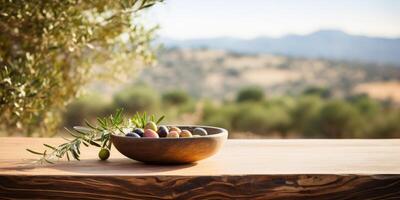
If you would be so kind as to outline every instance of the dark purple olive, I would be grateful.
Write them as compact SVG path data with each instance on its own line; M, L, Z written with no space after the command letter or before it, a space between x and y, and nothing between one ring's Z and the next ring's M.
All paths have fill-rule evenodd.
M143 129L137 128L135 128L132 132L136 133L137 134L141 137L143 137L144 133Z
M138 134L134 132L130 132L126 134L127 137L131 137L140 138L140 134L139 136Z
M158 133L159 137L166 137L168 133L169 132L167 127L165 126L159 126L157 133Z

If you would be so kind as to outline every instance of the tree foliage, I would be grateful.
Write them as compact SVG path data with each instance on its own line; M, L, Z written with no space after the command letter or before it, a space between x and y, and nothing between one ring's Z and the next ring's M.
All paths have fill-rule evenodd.
M258 101L235 102L230 101L219 104L208 103L204 105L202 119L201 123L213 126L220 126L228 129L232 132L251 132L263 136L273 136L277 133L283 138L289 137L310 138L395 138L400 136L400 110L398 105L384 106L385 103L372 99L367 96L351 96L345 99L326 97L313 93L301 94L303 95L293 96L273 97Z
M17 130L27 135L37 132L41 135L53 134L57 124L60 120L60 112L67 103L78 95L81 88L95 78L119 79L119 75L128 74L126 70L132 70L144 64L151 64L154 60L154 52L150 44L155 28L147 28L137 20L139 11L155 4L157 0L100 0L96 1L70 0L61 1L43 0L24 1L20 0L0 0L0 9L0 116L1 124L0 129L10 134Z
M183 91L178 90L174 91L169 91L163 94L162 97L163 101L169 105L182 105L186 103L190 100L190 96L185 92Z
M259 101L263 100L264 96L264 93L262 89L257 87L249 87L241 89L237 95L236 101L238 102L253 101Z
M170 100L162 97L171 92L164 93L158 92L150 87L141 85L136 85L125 88L114 94L114 98L110 98L96 94L77 100L69 105L65 117L64 126L69 127L85 123L84 119L89 120L109 114L117 107L123 107L126 113L134 113L144 111L166 115L167 123L173 124L180 123L193 123L207 125L227 128L233 135L246 134L251 132L262 137L274 137L279 136L284 138L400 138L400 110L398 106L385 107L384 103L365 96L353 96L345 99L337 98L323 98L318 95L313 94L290 96L270 97L260 101L254 101L238 102L230 100L222 102L208 100L190 99L188 103L172 105ZM194 109L188 109L189 105ZM180 94L185 92L179 90Z
M156 91L144 86L141 87L128 87L123 89L117 93L115 95L113 99L116 108L121 108L121 107L125 108L126 112L130 113L143 112L150 112L155 110L159 107L160 101L160 97Z
M312 122L309 123L313 126L309 126L312 128L306 132L307 136L312 137L342 138L349 137L357 137L363 130L365 126L362 122L362 117L359 112L355 107L348 103L343 101L335 100L327 103L322 107L316 119Z

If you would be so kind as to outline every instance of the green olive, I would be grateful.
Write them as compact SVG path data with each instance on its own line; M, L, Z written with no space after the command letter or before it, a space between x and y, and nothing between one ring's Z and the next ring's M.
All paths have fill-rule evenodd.
M145 125L144 129L150 129L156 132L157 132L158 129L156 124L154 122L150 121Z
M108 149L104 148L102 148L99 152L99 154L98 155L101 160L106 160L108 159L110 155L110 151Z

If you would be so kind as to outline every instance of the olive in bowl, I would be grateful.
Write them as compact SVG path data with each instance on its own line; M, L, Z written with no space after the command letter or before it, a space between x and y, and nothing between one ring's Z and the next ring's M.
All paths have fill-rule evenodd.
M136 137L131 137L116 135L111 135L111 140L113 144L120 153L131 159L147 163L166 164L179 164L195 162L204 159L213 155L219 150L227 139L228 135L228 131L222 128L206 126L167 126L168 128L175 127L181 130L188 130L184 135L185 137L162 137L157 138L147 137L138 138ZM188 137L188 132L193 133L194 128L203 128L207 133L207 135L196 137Z

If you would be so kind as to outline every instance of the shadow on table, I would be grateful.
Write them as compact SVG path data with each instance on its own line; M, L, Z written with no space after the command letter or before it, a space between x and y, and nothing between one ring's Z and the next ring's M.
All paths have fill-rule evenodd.
M64 171L67 173L80 174L117 175L124 175L147 174L173 171L196 166L196 163L183 164L177 165L165 165L147 164L127 159L121 158L112 159L105 161L101 161L97 159L87 159L79 161L64 162L60 162L53 164L46 164L42 165L36 164L19 163L13 166L7 167L1 167L0 170L7 170L24 171L37 170L42 171L49 170L53 171L54 170ZM61 176L64 172L60 172Z

